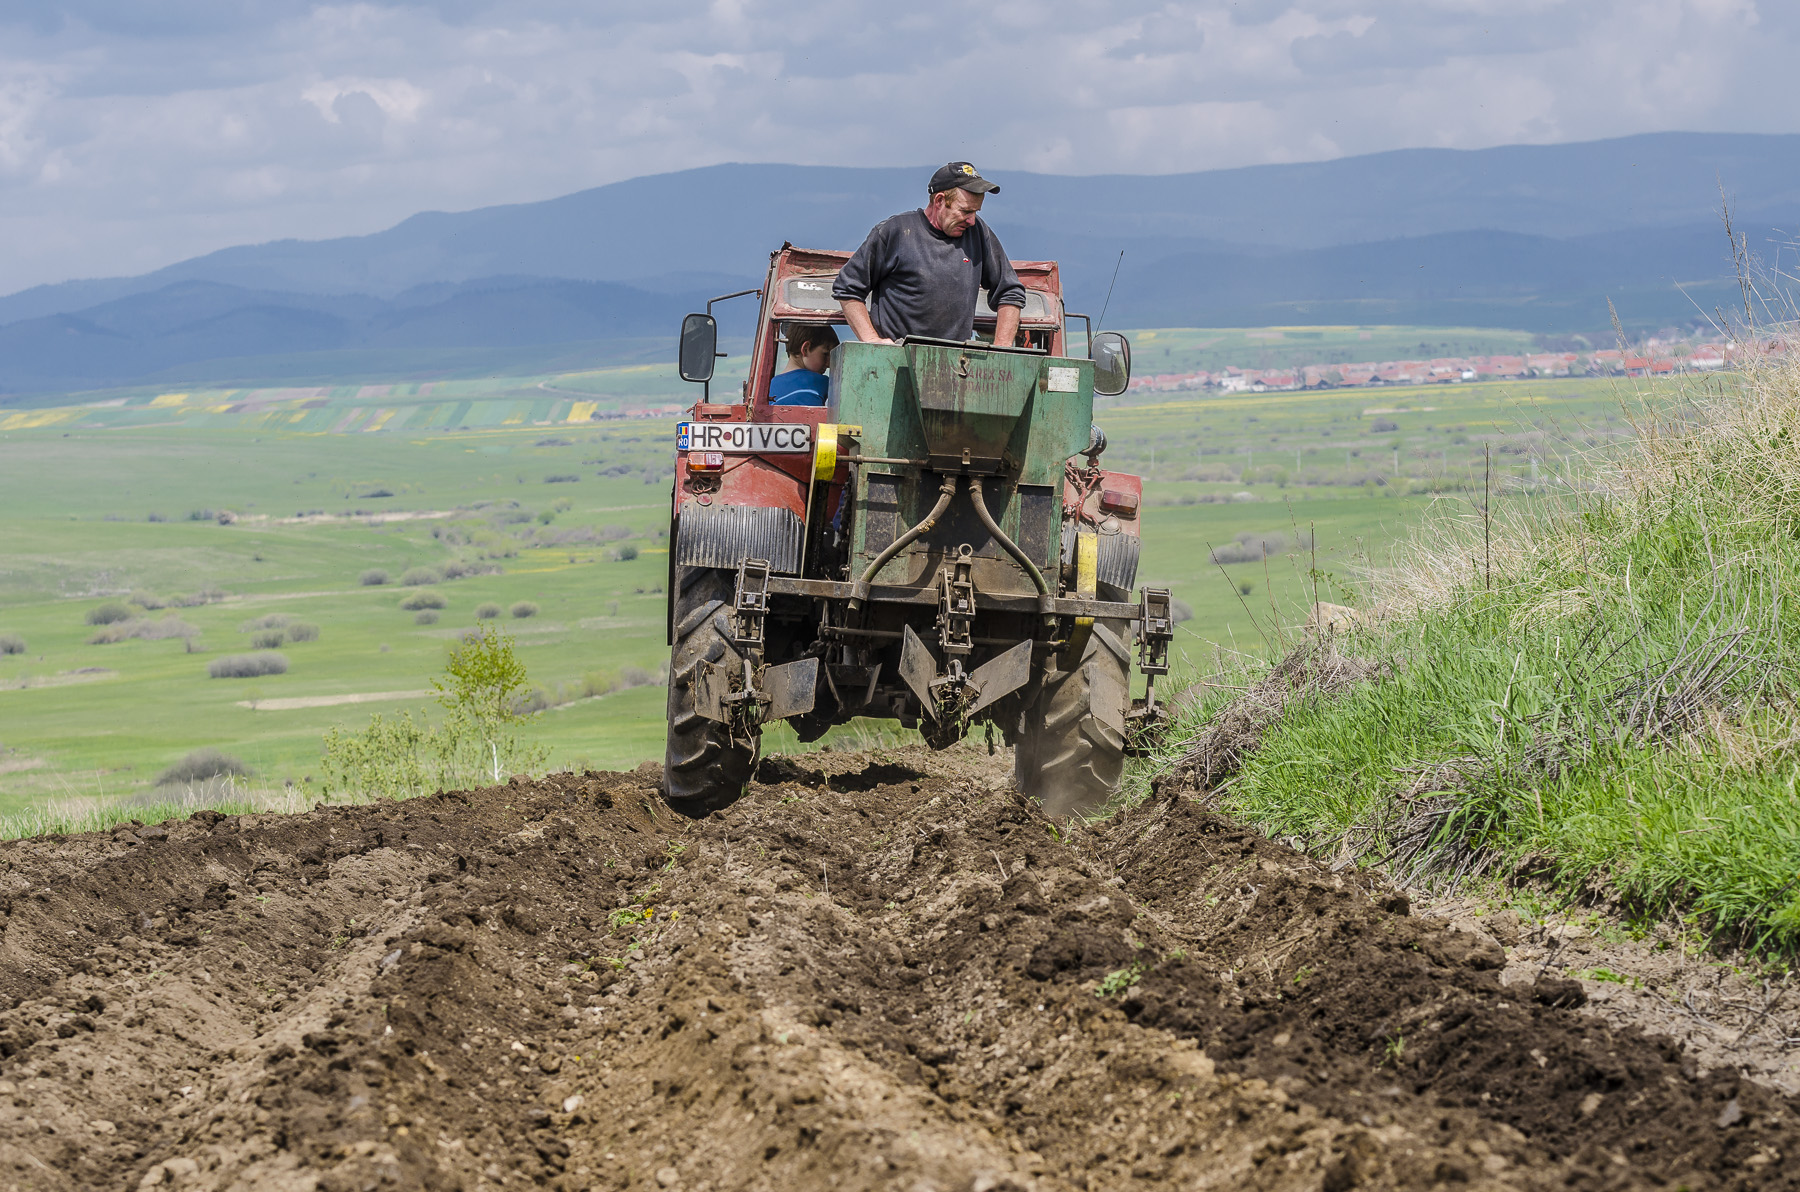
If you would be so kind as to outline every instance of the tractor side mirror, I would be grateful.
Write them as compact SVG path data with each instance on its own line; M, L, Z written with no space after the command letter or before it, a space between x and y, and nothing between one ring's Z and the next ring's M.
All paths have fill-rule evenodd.
M700 383L710 381L714 372L717 343L717 322L710 314L692 313L684 318L680 338L678 364L679 374L684 381Z
M1128 341L1122 334L1115 332L1102 332L1094 335L1090 349L1090 357L1094 363L1094 392L1099 395L1112 396L1123 393L1128 386L1130 378L1130 350Z

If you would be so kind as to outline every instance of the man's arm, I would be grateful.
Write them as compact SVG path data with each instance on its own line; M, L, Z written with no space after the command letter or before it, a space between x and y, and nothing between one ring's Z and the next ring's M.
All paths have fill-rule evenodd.
M861 342L879 344L892 344L892 340L882 337L874 327L865 302L852 298L846 298L839 300L846 320ZM1017 313L1015 308L1013 322L1016 330Z
M997 237L982 220L979 225L984 239L983 283L989 293L989 303L996 313L995 345L1009 348L1016 340L1022 306L1026 303L1026 292Z
M878 279L886 271L887 251L885 232L889 221L884 221L874 228L840 270L832 288L833 296L839 301L848 323L860 341L870 343L892 343L876 330L869 313L867 301Z
M1013 305L1001 305L996 314L996 327L994 337L994 345L1001 347L1009 347L1014 345L1020 321L1021 308Z

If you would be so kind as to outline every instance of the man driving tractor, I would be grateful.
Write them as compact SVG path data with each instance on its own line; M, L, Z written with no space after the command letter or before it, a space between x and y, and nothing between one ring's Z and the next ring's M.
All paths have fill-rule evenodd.
M975 309L979 291L985 288L996 317L994 344L1003 347L1013 346L1027 294L994 232L978 217L986 194L1000 190L967 162L950 162L936 171L930 181L928 206L892 216L878 224L841 269L831 289L848 323L861 342L886 344L908 335L960 341L973 339Z

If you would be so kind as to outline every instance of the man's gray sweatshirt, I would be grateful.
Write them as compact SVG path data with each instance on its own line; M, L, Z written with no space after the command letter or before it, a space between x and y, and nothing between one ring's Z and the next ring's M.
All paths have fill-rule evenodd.
M837 300L854 299L867 302L874 327L884 338L895 339L908 335L957 340L973 339L973 322L979 289L986 287L993 310L1005 305L1024 307L1025 291L993 231L979 218L958 238L950 238L932 226L922 210L917 209L890 217L877 225L841 270L832 288Z

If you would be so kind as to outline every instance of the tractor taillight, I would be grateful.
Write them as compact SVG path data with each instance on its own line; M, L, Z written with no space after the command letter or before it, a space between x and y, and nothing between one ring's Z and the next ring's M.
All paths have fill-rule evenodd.
M687 467L689 472L710 472L721 471L723 464L723 453L716 451L689 451L687 458Z
M1139 495L1125 490L1106 489L1102 492L1100 505L1102 510L1124 516L1135 516L1139 503Z

